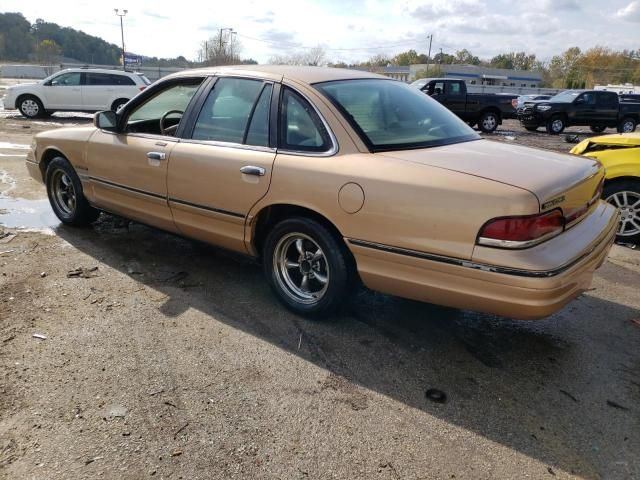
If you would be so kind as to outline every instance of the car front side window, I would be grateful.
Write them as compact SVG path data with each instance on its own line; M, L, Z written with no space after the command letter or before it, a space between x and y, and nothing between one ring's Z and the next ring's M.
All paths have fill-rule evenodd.
M62 74L56 77L51 80L51 86L79 86L81 82L81 72L73 72L71 73Z
M173 135L179 124L181 119L189 104L202 82L202 78L188 79L179 83L171 85L161 90L129 113L125 125L125 131L132 133L145 133L165 135Z

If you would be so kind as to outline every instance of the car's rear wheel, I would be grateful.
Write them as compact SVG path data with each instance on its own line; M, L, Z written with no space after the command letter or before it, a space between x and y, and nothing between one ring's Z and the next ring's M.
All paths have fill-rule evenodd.
M63 157L56 157L48 164L45 177L48 197L52 208L56 215L63 223L76 226L80 226L87 225L93 222L98 218L100 211L92 207L84 196L81 182L75 171L69 162Z
M121 99L118 99L114 101L111 107L111 110L117 113L119 109L120 108L128 102L128 99L123 99L125 98Z
M546 125L547 132L553 135L557 135L563 132L566 126L565 120L561 115L556 115L549 120Z
M635 131L637 125L636 121L632 118L628 117L622 119L617 129L619 133L630 133Z
M18 101L18 108L22 115L28 118L38 118L46 116L46 112L41 101L36 97L32 95L23 95Z
M324 317L338 309L348 295L349 288L349 262L344 244L328 229L318 221L304 217L296 217L284 220L275 225L268 234L264 243L263 258L265 275L277 297L287 308L298 314L311 317Z
M617 234L617 240L620 241L633 243L640 242L640 180L625 180L621 181L616 181L605 185L603 192L603 198L608 202L620 209L621 216Z
M481 131L485 133L490 133L494 132L497 128L499 123L499 117L497 113L492 111L489 111L482 114L479 120L478 125Z
M600 125L591 125L590 128L591 131L595 133L602 133L606 128L606 126Z

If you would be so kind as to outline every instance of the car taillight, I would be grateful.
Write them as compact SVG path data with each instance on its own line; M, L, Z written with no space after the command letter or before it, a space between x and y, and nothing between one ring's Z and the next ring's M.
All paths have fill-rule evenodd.
M563 232L565 225L565 219L560 209L556 209L549 212L539 214L523 216L500 217L488 221L481 229L479 233L477 243L481 245L506 248L525 248L541 242Z
M516 109L517 109L517 105L518 103L517 99L512 99L511 103L513 108Z

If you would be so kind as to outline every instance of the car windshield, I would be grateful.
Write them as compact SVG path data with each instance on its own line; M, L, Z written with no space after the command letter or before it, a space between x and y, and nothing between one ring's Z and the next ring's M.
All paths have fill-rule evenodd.
M574 101L576 97L582 93L581 91L568 90L560 93L552 97L551 99L553 102L570 103Z
M321 92L338 108L372 151L409 149L444 145L480 139L479 135L447 109L418 90L398 81L379 79L358 79L326 82L313 85Z

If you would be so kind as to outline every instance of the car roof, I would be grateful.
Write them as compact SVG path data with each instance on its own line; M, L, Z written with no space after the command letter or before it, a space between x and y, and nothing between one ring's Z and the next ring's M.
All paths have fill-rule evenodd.
M216 74L239 75L247 75L274 79L276 78L280 79L285 78L309 84L331 81L354 79L381 79L390 80L390 78L385 76L359 70L327 67L301 66L271 65L241 65L237 66L227 66L211 67L198 69L186 70L172 74L164 78L178 78L182 76L212 75Z
M141 75L138 73L124 70L106 69L97 68L79 67L73 68L68 68L55 73L72 72L79 72L102 73L113 74L128 75Z

